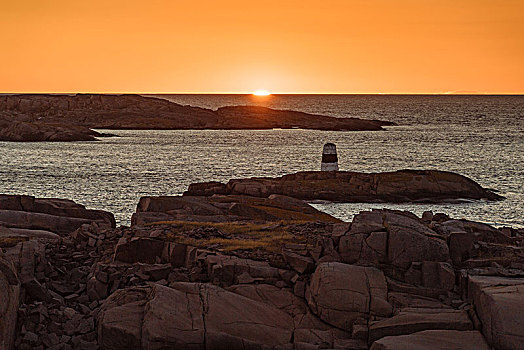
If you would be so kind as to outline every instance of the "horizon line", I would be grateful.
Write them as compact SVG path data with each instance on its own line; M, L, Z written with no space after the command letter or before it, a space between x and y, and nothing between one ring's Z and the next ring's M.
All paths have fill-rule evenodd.
M511 96L520 96L524 95L524 92L517 93L511 92L269 92L269 96L274 95L400 95L433 95L438 96L443 95L447 96L451 95L474 96L479 95L494 96L498 95ZM48 91L26 92L9 92L1 91L0 95L31 94L127 94L150 95L253 95L254 92L143 92L129 91L125 92L119 91L106 91L102 92L92 91ZM260 98L269 97L267 96L255 96Z

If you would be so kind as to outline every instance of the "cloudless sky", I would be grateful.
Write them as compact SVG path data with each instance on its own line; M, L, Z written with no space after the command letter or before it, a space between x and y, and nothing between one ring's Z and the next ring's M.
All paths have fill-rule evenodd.
M89 0L0 0L0 92L251 92L257 90L288 93L472 93L524 93L524 0L195 0Z

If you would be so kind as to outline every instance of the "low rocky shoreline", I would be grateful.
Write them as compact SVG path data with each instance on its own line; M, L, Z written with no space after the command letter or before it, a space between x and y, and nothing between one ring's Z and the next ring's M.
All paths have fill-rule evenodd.
M85 127L79 126L74 126L63 124L46 123L38 121L21 121L13 120L9 118L0 116L0 141L25 142L36 142L47 141L51 142L82 141L96 141L98 137L107 136Z
M210 196L148 197L140 199L130 227L116 227L112 213L87 209L71 201L0 194L0 349L281 349L521 349L524 342L524 229L499 228L463 219L453 219L442 213L425 212L420 218L409 212L378 210L361 212L350 222L343 222L315 209L302 200L281 194L209 193Z
M262 178L232 179L226 184L218 182L208 182L191 184L184 195L191 196L232 195L245 195L259 197L266 197L272 194L278 194L306 200L326 200L334 202L379 203L458 203L470 200L500 200L505 199L491 190L486 189L471 179L456 173L434 170L412 170L406 169L393 172L371 173L363 173L344 171L311 171L285 175L277 178Z
M216 130L294 128L339 131L374 131L383 130L382 126L396 124L387 121L352 118L338 118L287 110L279 110L254 106L228 106L215 110L181 105L162 99L129 94L120 95L100 94L53 95L39 94L23 94L21 95L0 95L0 141L94 141L102 135L90 129L129 129L144 130L148 129L167 130L212 129Z

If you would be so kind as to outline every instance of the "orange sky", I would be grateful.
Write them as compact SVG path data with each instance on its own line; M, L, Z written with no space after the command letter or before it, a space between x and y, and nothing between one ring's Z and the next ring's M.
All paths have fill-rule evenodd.
M258 0L173 0L169 1L147 0L89 0L0 0L0 92L250 92L261 89L273 92L324 93L443 93L447 92L524 93L524 0Z

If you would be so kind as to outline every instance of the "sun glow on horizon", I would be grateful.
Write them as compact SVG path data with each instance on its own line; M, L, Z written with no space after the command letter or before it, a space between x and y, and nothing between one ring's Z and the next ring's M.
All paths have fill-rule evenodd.
M182 1L156 0L69 1L65 0L3 0L0 6L0 37L2 44L0 59L0 92L5 93L165 93L231 93L247 95L256 100L269 100L283 94L438 94L448 91L485 94L524 94L524 44L524 0L448 0L430 1L342 0L324 1L316 0L290 1L267 0L262 2L234 0L228 1L204 0Z
M267 91L263 90L258 90L254 92L253 95L258 96L268 96L271 94Z

